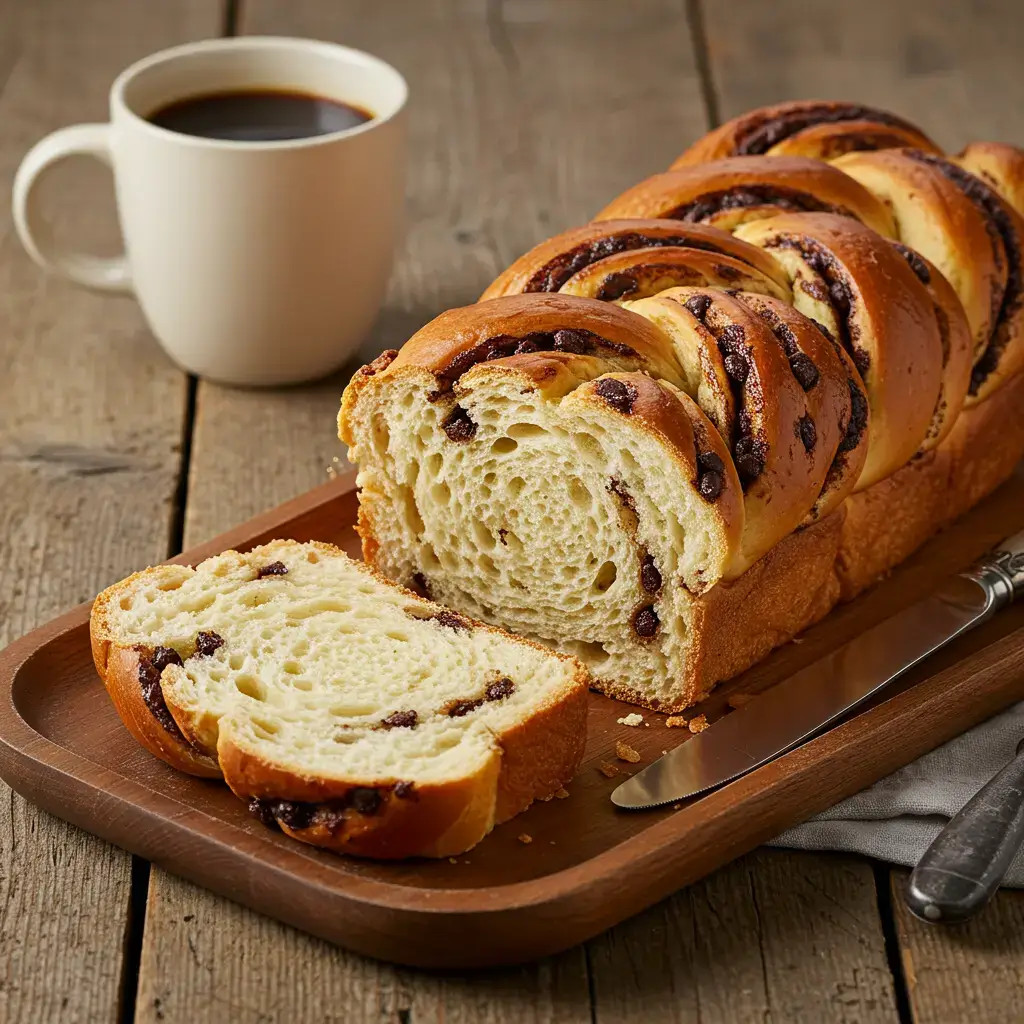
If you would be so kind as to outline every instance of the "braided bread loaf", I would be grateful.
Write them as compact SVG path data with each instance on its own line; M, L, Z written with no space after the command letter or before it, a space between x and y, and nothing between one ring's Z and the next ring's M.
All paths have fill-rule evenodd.
M366 558L392 577L440 601L581 656L604 692L663 711L685 707L866 586L1005 479L1024 451L1024 336L1021 296L1023 220L1012 204L1024 200L1024 153L1007 146L980 143L949 159L915 127L889 114L847 104L797 103L752 112L699 140L670 169L625 192L587 225L542 242L495 279L476 305L442 314L403 346L360 371L346 390L338 426L360 468L360 528Z

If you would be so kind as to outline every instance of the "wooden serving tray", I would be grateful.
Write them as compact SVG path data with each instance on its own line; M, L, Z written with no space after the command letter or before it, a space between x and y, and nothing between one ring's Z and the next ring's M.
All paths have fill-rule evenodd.
M524 961L566 948L609 927L876 780L1024 696L1024 601L956 642L911 673L872 706L773 763L714 791L666 810L621 812L610 803L609 794L630 773L691 736L686 729L666 729L663 716L644 711L645 726L630 728L615 723L630 707L593 695L586 757L567 798L538 804L496 830L474 850L452 861L369 862L338 856L300 844L256 822L223 784L178 774L137 746L116 716L91 663L86 604L14 642L0 657L0 773L12 787L42 807L177 874L252 908L358 952L417 966L471 967ZM1024 522L1024 473L1020 472L1003 488L864 597L837 610L803 637L720 689L699 708L712 720L728 710L728 695L761 691L928 592L945 575L962 568ZM227 547L247 548L275 537L330 540L357 556L355 475L348 474L174 559L192 564ZM614 760L615 740L622 738L644 755L637 767ZM609 780L597 768L603 760L618 763L624 773Z

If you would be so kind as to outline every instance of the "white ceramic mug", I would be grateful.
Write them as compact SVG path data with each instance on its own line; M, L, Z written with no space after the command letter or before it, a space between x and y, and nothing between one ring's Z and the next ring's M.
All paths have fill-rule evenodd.
M21 162L13 189L14 220L23 245L39 264L87 287L136 294L152 330L172 358L194 374L239 385L286 384L320 377L343 365L367 335L382 303L401 226L405 175L405 81L394 68L369 54L326 42L270 37L241 37L186 44L145 58L121 73L110 90L110 124L86 124L59 130L38 143ZM348 103L374 114L370 121L341 132L285 141L237 142L187 135L157 127L146 118L175 101L204 94L262 88L292 90ZM111 259L61 251L39 210L35 185L47 168L66 157L86 154L112 166L125 255Z

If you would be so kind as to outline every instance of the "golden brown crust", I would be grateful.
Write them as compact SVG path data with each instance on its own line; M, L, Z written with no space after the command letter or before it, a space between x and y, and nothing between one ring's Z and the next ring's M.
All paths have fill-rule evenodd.
M676 160L674 167L752 153L775 155L783 153L815 157L829 157L839 145L837 139L846 135L848 148L873 149L886 147L894 140L898 146L910 146L937 153L942 151L915 126L888 112L842 101L800 100L762 107L734 118L699 139Z
M895 474L849 499L837 566L843 601L853 598L907 558L929 538L969 510L1011 476L1024 454L1024 417L1019 413L1024 403L1024 373L994 392L987 400L961 412L949 435L936 449L911 461Z
M792 299L788 289L754 267L732 257L689 248L665 247L624 251L592 263L576 273L564 283L559 293L610 301L636 300L679 286L703 286L747 291L775 296L781 299Z
M487 288L481 297L482 301L505 295L558 291L578 271L615 253L634 249L671 246L677 248L690 248L732 257L752 267L785 289L786 282L778 267L765 254L724 232L706 225L661 219L611 219L565 231L539 244L518 259Z
M1024 217L1024 150L1008 144L991 142L975 142L968 145L954 160L963 167L980 178L1002 195L1005 200L1020 214Z
M290 826L278 818L281 829L292 838L340 853L379 859L399 859L415 856L445 857L464 852L480 841L496 823L495 813L501 757L497 750L480 771L473 776L441 784L416 784L406 798L399 797L394 787L399 781L371 780L371 785L380 795L381 806L372 814L362 814L353 808L344 808L330 824L320 821L305 827ZM341 803L360 782L302 779L237 748L226 731L217 750L227 784L243 801L252 798L294 801L308 804Z
M679 699L670 703L651 701L638 692L608 680L597 679L593 688L610 696L662 712L680 711L704 699L717 684L742 672L824 616L835 606L840 592L834 566L845 513L842 508L838 512L805 529L790 534L736 580L721 583L693 600L693 614L688 625L692 643Z
M424 369L434 375L440 388L452 384L475 363L472 353L479 349L479 363L496 357L480 349L495 338L528 339L532 335L550 335L563 331L581 330L590 332L608 345L595 344L592 354L624 369L641 369L671 380L678 379L678 368L660 333L643 319L612 304L590 299L552 294L507 296L444 312L418 331L402 348L398 356L387 368L365 382L378 384L411 367Z
M616 198L597 215L596 221L630 217L667 218L711 225L731 232L741 223L782 212L825 212L854 217L878 232L892 238L895 224L885 206L860 184L825 162L801 157L774 157L748 156L679 167L647 179Z
M745 224L738 232L783 260L791 259L795 276L794 301L798 309L823 324L847 348L864 381L870 407L868 458L857 489L862 489L898 470L916 453L927 435L942 383L942 347L933 303L924 286L891 243L856 221L827 214L784 214Z
M139 676L140 652L133 648L127 648L93 636L94 653L98 646L107 648L107 655L100 675L120 718L137 742L173 768L196 776L216 778L222 776L216 760L188 742L184 736L170 731L160 723L144 700Z
M988 343L998 317L1001 298L1006 286L1006 262L1001 243L990 231L987 219L964 193L934 165L920 161L900 150L872 153L852 153L838 160L836 166L861 183L889 205L896 222L896 237L934 264L953 287L963 306L974 341L974 362L980 357Z

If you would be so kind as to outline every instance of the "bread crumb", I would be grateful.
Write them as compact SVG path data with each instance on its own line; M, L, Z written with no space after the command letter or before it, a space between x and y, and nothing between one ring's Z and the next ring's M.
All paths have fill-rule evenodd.
M608 778L612 778L619 774L619 770L617 766L610 762L602 761L599 766L599 771Z
M672 715L667 717L665 725L669 728L683 728L687 726L688 720L683 715Z
M550 841L550 845L556 845L556 841L552 840Z
M555 798L560 799L567 799L570 795L569 791L563 787L554 793Z
M727 697L727 702L730 707L734 709L738 709L747 705L755 696L747 693L737 693Z
M710 724L707 720L706 716L702 714L691 720L688 727L692 733L700 733L710 727Z
M640 726L643 722L643 716L637 713L630 713L624 717L616 719L618 724L633 727Z
M805 639L801 638L794 637L792 640L792 643L799 644L803 643Z
M678 804L674 804L672 808L674 811L678 811L682 809L682 804L676 803Z
M641 759L640 753L630 746L622 741L617 741L615 748L616 754L619 759L632 763L638 763Z
M665 755L667 755L668 751L669 750L663 749L661 753L662 753L663 757Z
M449 862L453 864L457 864L458 862L456 858L454 857L449 857Z
M518 836L519 841L524 844L529 844L533 842L533 837L526 833L523 833Z
M644 726L646 727L650 727L650 723L648 722L644 722Z

